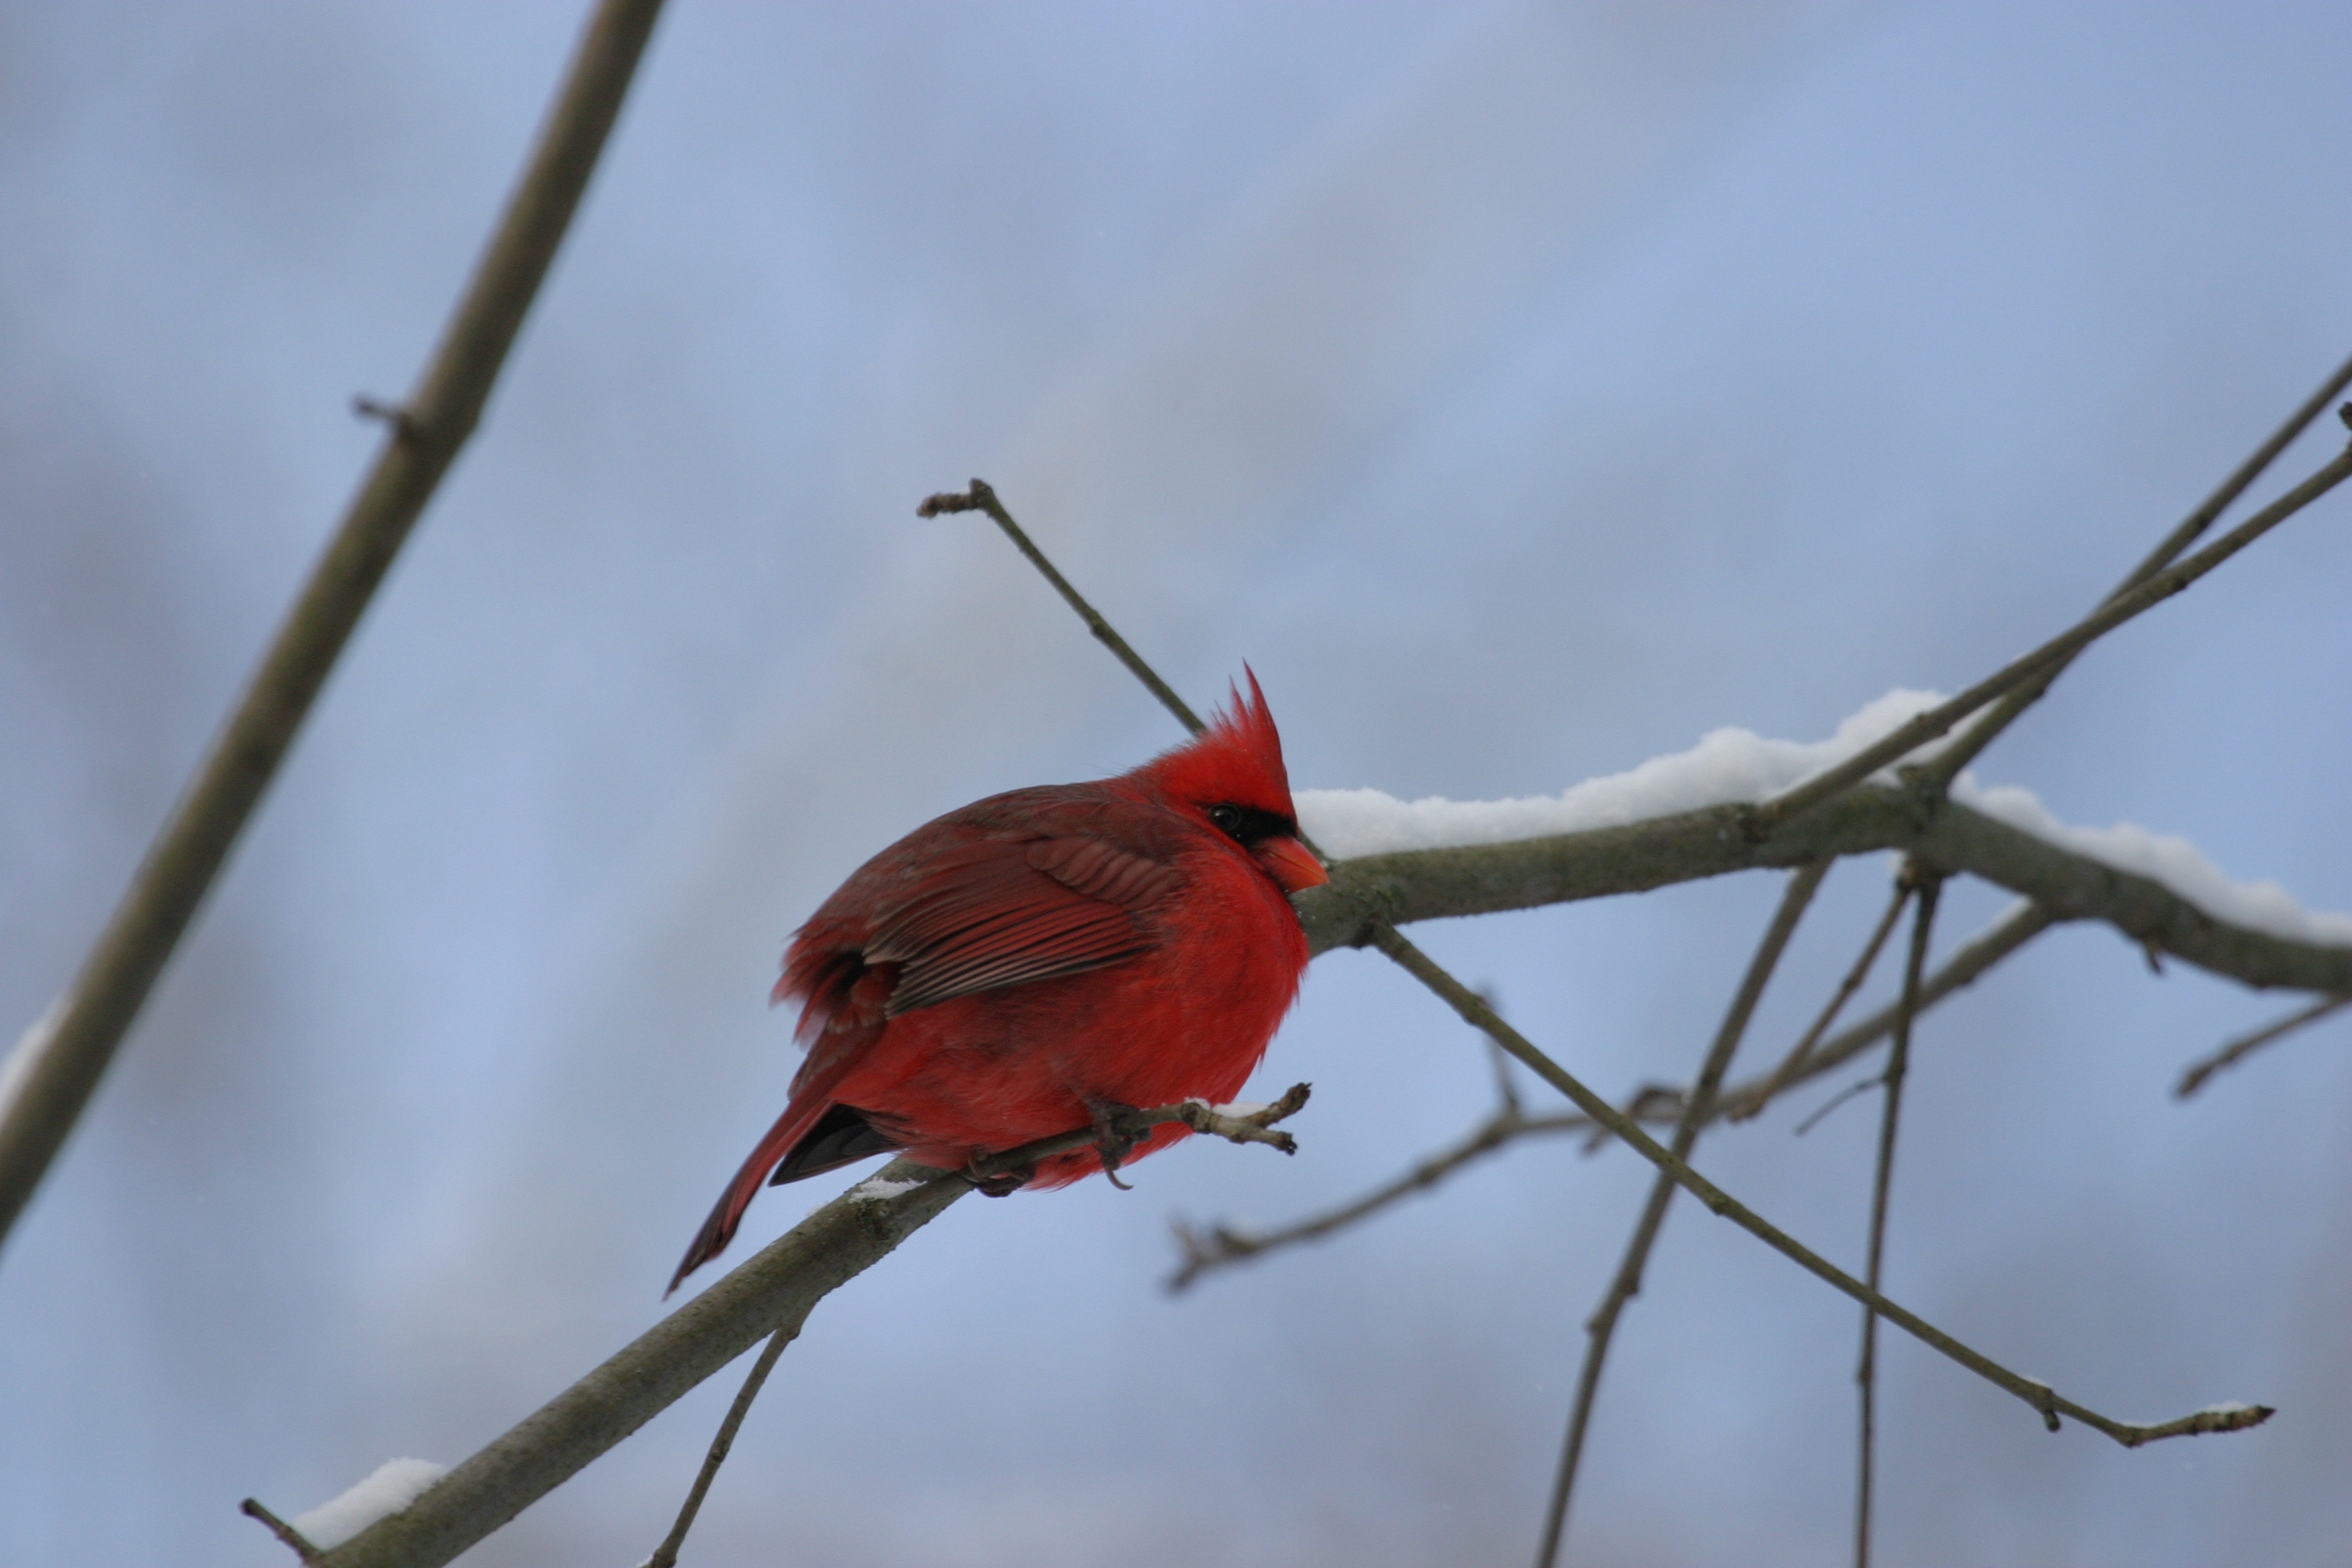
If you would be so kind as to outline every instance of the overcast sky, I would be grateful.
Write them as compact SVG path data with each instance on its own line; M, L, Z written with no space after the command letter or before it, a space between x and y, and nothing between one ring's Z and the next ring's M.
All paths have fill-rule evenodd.
M0 1263L0 1561L241 1568L286 1560L236 1502L308 1510L398 1454L455 1464L654 1321L675 1258L782 1098L797 1058L765 998L784 937L865 857L932 815L1000 788L1117 772L1177 733L984 524L914 518L917 500L979 474L1196 704L1251 662L1283 726L1295 783L1476 798L1553 791L1735 726L1807 742L1893 686L1957 689L2085 609L2351 349L2352 15L2340 6L677 4L478 437L387 584L218 891ZM475 257L579 24L570 5L0 5L0 1037L13 1037L65 983L375 447L349 399L405 390ZM1172 1214L1271 1224L1365 1188L1474 1123L1492 1093L1478 1042L1381 959L1320 959L1259 1081L1314 1080L1299 1156L1186 1146L1107 1186L959 1206L817 1312L754 1412L688 1549L695 1567L1517 1564L1530 1552L1582 1336L1647 1181L1629 1156L1529 1144L1353 1233L1165 1297ZM2290 1006L2074 928L2051 935L1922 1026L1894 1202L1889 1289L1995 1356L2128 1419L2243 1398L2282 1408L2265 1430L2130 1452L2032 1413L1907 1341L1884 1342L1882 1561L1926 1565L2333 1563L2351 1529L2352 1027L2340 1019L2173 1103L2183 1063ZM2096 650L1978 767L2075 821L2186 834L2232 873L2352 910L2352 505L2336 497ZM1570 1542L1590 1563L1815 1563L1847 1550L1855 1322L1851 1305L1727 1226L1679 1209L1618 1338ZM1779 891L1757 878L1416 932L1606 1093L1688 1073ZM736 1382L704 1387L468 1559L626 1568L657 1542ZM1861 1258L1874 1101L1790 1137L1832 1083L1701 1146L1702 1167L1837 1260ZM1800 1030L1869 929L1890 867L1837 868L1756 1026L1756 1060ZM834 1177L760 1198L731 1261L843 1185ZM1994 919L2006 896L1959 887L1942 945ZM2265 494L2324 459L2335 428L2290 453Z

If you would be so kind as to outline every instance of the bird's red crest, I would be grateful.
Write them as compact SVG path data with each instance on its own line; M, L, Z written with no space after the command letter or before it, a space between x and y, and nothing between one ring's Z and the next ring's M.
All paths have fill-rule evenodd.
M1246 696L1234 686L1228 706L1213 714L1206 729L1193 740L1160 755L1135 771L1173 796L1200 807L1228 802L1291 818L1294 810L1278 731L1253 671L1244 666L1250 689Z

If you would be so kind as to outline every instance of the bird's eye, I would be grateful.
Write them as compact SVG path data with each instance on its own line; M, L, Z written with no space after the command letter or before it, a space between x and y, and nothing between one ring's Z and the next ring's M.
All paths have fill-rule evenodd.
M1241 807L1229 804L1218 804L1208 808L1207 815L1212 822L1222 831L1232 837L1238 838L1245 816Z

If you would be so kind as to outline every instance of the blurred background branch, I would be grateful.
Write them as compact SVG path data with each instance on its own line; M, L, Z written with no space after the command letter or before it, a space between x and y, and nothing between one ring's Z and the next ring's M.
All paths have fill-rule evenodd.
M415 389L403 405L385 412L386 432L380 453L300 594L72 983L0 1064L0 1244L68 1137L268 787L360 618L419 516L471 433L583 195L660 10L660 0L603 0L591 16L527 164Z

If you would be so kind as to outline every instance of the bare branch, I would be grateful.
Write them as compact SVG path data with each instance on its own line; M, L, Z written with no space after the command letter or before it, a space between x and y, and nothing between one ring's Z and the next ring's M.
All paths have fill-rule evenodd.
M789 1325L772 1335L724 1417L670 1531L645 1564L643 1568L675 1568L678 1552L719 1469L731 1451L732 1443L755 1398L782 1354L795 1335L796 1328Z
M1508 1102L1461 1141L1424 1159L1396 1178L1340 1206L1272 1232L1239 1231L1221 1222L1202 1229L1180 1219L1171 1226L1182 1261L1164 1283L1171 1293L1180 1293L1204 1275L1267 1252L1325 1237L1361 1220L1412 1194L1432 1188L1457 1170L1521 1137L1589 1129L1590 1120L1576 1112L1543 1117L1527 1117L1515 1102Z
M1743 814L1742 830L1758 838L1767 837L1795 816L1851 788L1921 745L1948 732L1959 721L2011 691L2053 676L2083 649L2106 633L2181 591L2352 475L2352 449L2347 449L2253 517L2196 554L2111 597L2081 622L1945 703L1923 712L1843 763Z
M2338 994L2321 998L2270 1026L2231 1040L2217 1051L2193 1064L2185 1072L2174 1089L2175 1098L2184 1100L2192 1097L2214 1073L2231 1066L2248 1055L2325 1018L2352 1004L2352 995Z
M1586 1435L1614 1328L1624 1307L1640 1290L1643 1274L1675 1191L1674 1178L1662 1168L1652 1186L1619 1267L1601 1303L1586 1323L1587 1340L1571 1410L1535 1560L1536 1568L1552 1568L1557 1559ZM1822 860L1800 868L1793 875L1746 972L1698 1072L1672 1138L1673 1157L1686 1162L1713 1110L1716 1094L1780 956L1832 863Z
M2352 382L2352 359L2347 360L2141 563L2109 594L2109 599L2125 593L2168 566L2219 518ZM1936 758L1921 766L1917 783L1922 789L1940 795L1957 775L2062 675L2071 658L2006 696Z
M975 477L965 494L940 493L928 498L918 507L918 515L924 517L978 510L985 512L1077 614L1092 634L1194 735L1203 731L1203 722L1039 550L1003 507L991 486Z
M1970 984L1987 971L2058 921L2057 917L2038 904L2027 903L2009 912L1990 929L1962 946L1921 988L1914 1017ZM1826 1074L1893 1032L1903 1011L1899 1001L1827 1040L1808 1055L1799 1071L1783 1082L1769 1078L1727 1090L1720 1102L1723 1113L1738 1120L1749 1119L1786 1088Z
M1495 1037L1510 1053L1707 1206L1818 1278L1943 1354L2035 1408L2053 1431L2065 1415L2091 1426L2128 1448L2167 1436L2239 1429L2259 1425L2275 1412L2260 1405L2217 1405L2170 1422L2145 1425L2116 1421L2054 1393L2049 1386L2023 1377L1946 1333L1838 1268L1732 1198L1551 1059L1391 928L1379 939L1384 951L1441 996L1466 1021Z
M1811 1026L1757 1088L1750 1101L1729 1116L1736 1121L1753 1118L1784 1086L1796 1079L1803 1070L1815 1046L1866 980L1915 887L1911 878L1898 876L1885 911L1861 952Z
M471 432L588 183L660 9L660 0L604 0L590 20L528 165L418 385L390 426L376 462L239 700L163 826L110 921L43 1028L27 1034L0 1076L15 1089L0 1106L0 1239L5 1237L67 1137L267 788L357 622L415 521Z
M1166 1284L1180 1291L1205 1274L1289 1246L1321 1238L1370 1216L1414 1193L1433 1188L1455 1171L1522 1138L1583 1132L1605 1142L1610 1131L1577 1110L1529 1117L1513 1099L1454 1144L1422 1160L1396 1178L1339 1206L1271 1231L1239 1230L1221 1221L1203 1229L1180 1221L1174 1228L1182 1262ZM1717 1099L1708 1120L1751 1118L1780 1092L1830 1072L1892 1032L1898 1009L1892 1005L1822 1044L1795 1075L1776 1083L1777 1072L1726 1090ZM1923 985L1919 1004L1921 1013L1965 986L2056 921L2047 911L2028 903L1961 948ZM1680 1087L1652 1085L1636 1093L1624 1110L1637 1122L1670 1126L1681 1120L1688 1090Z
M1874 1294L1880 1289L1892 1172L1913 1026L1920 1010L1923 975L1941 889L1941 875L1915 862L1906 864L1903 877L1916 887L1916 903L1912 935L1888 1063L1882 1079L1885 1093L1873 1187L1865 1283ZM1857 1378L1860 1405L1855 1540L1855 1568L1869 1568L1874 1473L1877 1311L1865 1304Z

